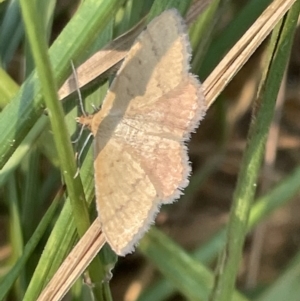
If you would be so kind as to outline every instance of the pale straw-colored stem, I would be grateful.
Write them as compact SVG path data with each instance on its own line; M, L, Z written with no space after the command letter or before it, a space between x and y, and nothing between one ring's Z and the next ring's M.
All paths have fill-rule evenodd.
M39 297L37 301L56 300L61 300L68 291L79 276L85 271L87 267L101 249L105 243L105 238L101 232L101 228L99 219L96 219L93 223L88 230L73 249L57 271L44 290Z
M203 84L206 103L209 108L218 96L247 61L254 52L270 33L277 23L296 1L294 0L276 0L268 7L235 45L227 54L224 58L212 72L208 77Z

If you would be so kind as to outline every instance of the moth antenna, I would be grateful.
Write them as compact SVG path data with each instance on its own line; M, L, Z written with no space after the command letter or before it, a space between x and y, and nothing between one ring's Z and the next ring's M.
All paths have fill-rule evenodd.
M75 83L76 89L78 96L80 108L81 112L84 117L87 117L88 115L85 110L84 108L82 96L80 91L79 86L78 77L76 69L72 60L71 59L71 63L72 71ZM77 165L77 170L74 176L75 179L79 174L80 170L80 159L82 155L83 151L87 144L92 134L90 133L84 143L79 153L76 157ZM77 138L76 139L71 142L73 143L77 143L80 139L82 135L83 131L85 127L83 124L80 129L80 131Z
M78 79L77 72L72 60L71 59L72 72L74 77L76 89L78 95L80 108L83 115L83 116L87 116L88 115L85 110L83 104L82 96L79 88L79 84Z

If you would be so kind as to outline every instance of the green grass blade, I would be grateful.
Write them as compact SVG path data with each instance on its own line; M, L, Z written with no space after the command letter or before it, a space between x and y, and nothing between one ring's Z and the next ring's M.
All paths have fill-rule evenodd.
M17 48L20 44L22 39L24 36L24 30L20 12L19 1L10 1L6 10L1 24L0 31L0 60L4 67L10 62Z
M195 23L191 26L190 31L190 36L192 48L193 48L192 69L194 73L198 74L198 70L202 63L204 56L213 36L213 33L217 24L217 20L221 19L218 17L225 11L230 1L224 0L214 0L209 3L205 10L198 18Z
M67 186L68 193L72 203L73 211L79 235L81 236L85 233L89 226L89 219L87 207L84 198L81 182L79 177L73 179L77 169L72 146L64 119L64 114L62 106L57 97L57 90L48 54L47 43L42 25L38 17L39 15L33 2L20 0L22 11L23 19L25 23L26 31L29 41L40 81L45 102L47 106L49 119L51 124L58 155L63 176Z
M159 268L164 267L164 274L187 299L196 301L207 300L213 285L213 273L206 267L184 251L163 233L153 228L147 235L147 240L144 240L140 247L141 251L146 252L149 259ZM248 299L236 292L232 300L239 301L246 300Z
M254 204L251 210L248 227L248 231L250 231L268 216L280 207L285 205L289 201L300 191L300 184L299 180L300 176L300 168L296 168L294 172L275 186L274 189L264 196L258 199ZM215 234L208 242L192 253L192 256L206 265L209 265L212 261L216 259L219 253L222 249L225 243L226 235L226 229L224 228ZM171 294L175 293L177 288L175 283L170 283L169 279L167 278L160 281L147 291L146 291L139 297L138 301L161 301L167 299ZM148 251L148 246L154 246L156 240L155 236L156 230L150 235L146 234L140 244L140 249L143 253L143 254L151 259L154 253ZM166 275L165 270L168 267L162 262L158 267L162 274ZM177 258L178 263L181 258ZM196 277L200 280L200 275ZM189 268L186 264L185 269ZM159 235L163 235L160 232Z
M71 201L74 218L79 236L83 235L90 225L88 211L84 196L80 178L73 178L76 173L76 164L68 131L64 121L64 113L61 104L58 100L56 90L55 81L52 73L50 61L47 52L47 44L42 31L43 26L39 21L37 9L33 4L26 1L21 1L22 12L24 21L26 26L26 32L28 36L38 75L40 81L44 99L47 105L48 114L51 124L63 176L67 186L69 196ZM91 278L94 283L101 283L102 279L100 260L94 260L89 269ZM95 286L94 291L95 296L100 300L102 293L101 286Z
M233 200L228 227L226 243L220 259L218 270L218 275L212 295L210 300L219 301L227 301L231 299L234 291L235 281L238 270L240 260L248 225L248 218L256 189L256 184L263 155L268 132L272 119L276 100L280 85L289 57L293 36L296 26L296 19L299 14L300 2L299 0L292 8L282 23L277 25L277 28L273 32L271 41L268 50L269 60L265 66L266 77L262 83L260 93L258 98L260 101L252 121L249 132L249 140L243 159Z
M3 300L9 291L13 284L20 275L21 271L23 270L26 263L28 259L37 245L40 241L45 232L49 225L53 220L54 214L58 206L62 196L64 190L60 190L47 211L47 212L42 219L39 225L36 229L34 233L25 246L22 255L14 265L10 271L5 276L0 283L0 300Z
M23 300L36 300L41 291L54 274L74 244L78 235L76 233L76 229L72 212L71 204L68 198L56 222L36 268ZM93 173L90 172L93 170L93 157L90 151L81 168L80 174L84 187L85 196L89 205L92 201L94 196L94 188ZM104 268L100 268L98 272L101 279L101 283L105 276L105 266Z
M96 36L103 30L110 20L113 14L123 1L114 0L110 1L87 0L82 4L77 12L54 43L50 50L50 57L56 82L58 87L62 84L69 74L71 70L70 61L74 60L76 66L79 58L93 42ZM0 125L0 132L2 133L0 137L0 164L1 168L24 138L29 131L40 116L44 109L41 92L41 87L35 71L22 86L20 90L8 106L1 112Z
M199 68L196 73L199 74L200 78L206 78L209 74L216 66L224 56L246 31L266 8L270 4L271 0L253 0L247 2L245 6L232 20L224 30L215 38L213 40L206 52L205 58L198 67Z
M278 279L272 283L272 285L264 292L259 297L254 300L256 301L283 301L281 300L297 301L299 300L300 290L299 282L300 276L300 252L291 261L286 271L282 273Z
M37 122L19 146L0 171L0 186L4 185L7 180L11 174L15 171L22 161L25 155L31 150L34 143L37 139L48 123L49 119L45 116L42 116Z
M5 69L0 68L0 96L1 94L0 103L0 108L4 108L10 100L17 92L19 88L18 86L12 79L4 70Z

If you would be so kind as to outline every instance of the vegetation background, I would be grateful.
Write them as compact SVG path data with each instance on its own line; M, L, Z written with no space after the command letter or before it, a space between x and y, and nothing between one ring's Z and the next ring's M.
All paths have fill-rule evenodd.
M114 254L106 246L88 270L91 279L79 279L64 300L93 300L92 295L98 300L170 300L253 300L257 301L300 300L299 206L300 172L299 166L300 126L299 81L300 77L299 32L295 30L300 4L296 0L294 6L268 39L263 43L224 91L219 91L218 97L188 145L194 173L184 195L177 203L162 208L154 226L145 236L134 254L118 259L113 272L113 278L109 282L109 271L116 261ZM77 240L89 226L89 217L96 217L93 196L93 160L91 151L85 152L79 178L72 178L76 171L75 153L81 145L72 146L71 140L79 135L74 118L79 115L77 95L72 95L63 102L63 108L57 100L56 91L71 73L71 60L78 66L114 38L127 31L144 18L146 22L167 8L176 7L187 19L193 51L192 70L203 82L220 61L273 0L215 1L150 0L106 1L87 0L82 3L71 1L31 1L21 0L0 2L0 104L2 111L0 117L0 300L35 300ZM92 107L87 104L100 105L108 86L108 81L101 80L95 88L84 91L87 111ZM46 36L50 46L51 69L47 56ZM47 115L46 107L56 114ZM31 39L35 32L37 39ZM66 183L67 191L62 184Z

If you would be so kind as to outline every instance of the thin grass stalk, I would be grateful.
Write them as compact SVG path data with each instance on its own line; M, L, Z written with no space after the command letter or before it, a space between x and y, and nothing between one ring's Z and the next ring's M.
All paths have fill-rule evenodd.
M66 184L72 207L77 230L79 237L83 235L89 227L90 224L88 210L84 195L83 188L79 177L74 178L77 168L68 131L64 121L64 114L62 106L57 97L57 90L48 53L47 44L45 36L41 30L42 26L39 21L37 10L33 2L26 1L20 1L26 32L28 37L41 85L44 98L48 111L48 115L50 120L62 172ZM90 275L93 283L101 283L102 277L100 260L95 260L90 267ZM93 291L100 301L103 293L101 285L94 287Z
M45 102L48 109L48 115L50 120L54 138L62 171L67 187L68 193L72 202L75 219L79 235L82 236L89 226L89 218L86 203L84 197L83 190L80 178L73 179L77 169L75 161L72 147L64 120L64 113L61 104L58 100L56 91L57 91L50 62L48 55L47 43L44 35L41 31L42 26L39 21L37 10L33 2L25 1L20 1L24 21L27 35L29 40L41 84Z
M231 300L234 290L236 278L248 225L248 219L254 196L256 189L257 180L264 152L265 145L269 128L272 120L276 99L289 56L300 7L300 1L297 1L282 22L278 24L272 35L271 41L268 48L268 53L269 59L265 67L265 76L262 81L261 87L258 97L258 102L253 115L252 122L250 126L248 142L243 159L233 200L228 227L225 247L220 257L215 285L210 300L217 301L226 301Z
M274 187L269 193L259 198L252 207L248 224L248 232L250 231L258 224L280 207L286 205L300 190L300 185L299 181L300 175L300 167L298 167L288 176ZM206 243L191 254L199 261L207 266L215 260L218 254L222 249L225 243L226 235L225 229L224 228L219 231ZM175 283L171 283L169 278L165 277L143 293L138 299L138 301L162 301L166 299L176 292L178 288ZM149 246L155 245L155 241L159 239L160 236L167 236L156 229L152 229L142 240L139 246L140 251L148 258L152 261L157 259L151 257L156 255L154 252L150 252ZM157 267L164 276L166 274L165 270L167 267L162 260ZM176 257L176 262L180 262L180 257ZM162 243L161 248L167 248ZM159 237L155 234L158 233Z
M11 269L6 275L0 283L0 300L3 300L8 293L12 286L16 280L20 275L28 259L40 241L46 230L53 219L55 213L64 192L62 187L58 192L49 208L31 237L25 246L23 250L22 255L17 261Z
M20 256L22 256L24 245L24 241L22 229L21 216L21 212L19 204L20 202L20 196L18 193L19 191L15 174L10 179L8 183L8 195L10 214L9 227L11 246L12 244L12 253L10 259L12 263L15 263ZM17 298L21 298L23 294L26 283L25 279L25 270L22 270L14 284L14 293L16 294Z

